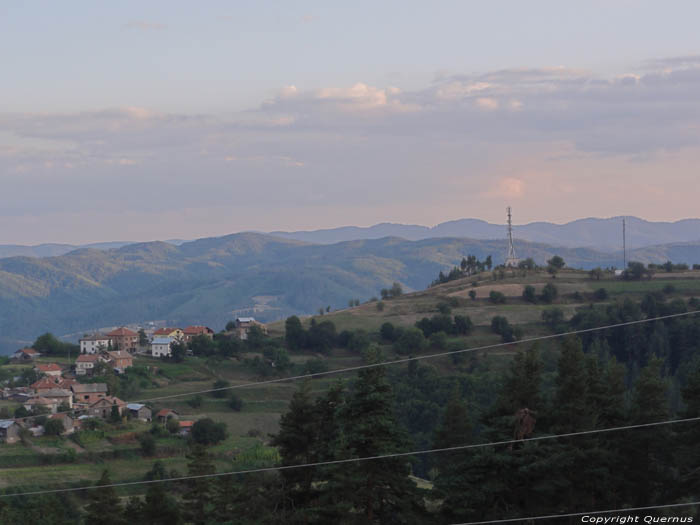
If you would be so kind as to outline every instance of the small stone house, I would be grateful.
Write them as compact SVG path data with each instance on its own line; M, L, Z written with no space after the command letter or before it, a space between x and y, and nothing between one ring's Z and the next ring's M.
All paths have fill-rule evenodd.
M118 398L111 396L107 396L89 405L86 411L87 415L96 417L105 418L111 417L112 407L116 406L120 415L123 415L126 408L126 403Z
M152 412L150 408L143 404L139 403L130 403L126 405L128 413L132 418L147 422L151 421L152 417Z
M91 405L95 402L107 396L107 385L104 383L94 383L84 384L77 383L71 386L73 392L75 404Z
M19 439L19 435L20 425L13 420L0 420L0 442L9 443L7 444L15 443Z

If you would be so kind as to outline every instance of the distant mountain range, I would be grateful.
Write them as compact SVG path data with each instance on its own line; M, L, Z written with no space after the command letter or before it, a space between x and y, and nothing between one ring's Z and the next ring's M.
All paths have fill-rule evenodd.
M481 258L492 255L496 265L504 260L506 240L479 240L459 238L435 238L411 241L395 237L324 244L315 244L258 233L242 233L175 244L163 242L138 243L105 250L89 248L54 257L12 257L0 259L0 351L9 352L48 330L60 335L88 331L99 327L164 319L175 324L206 324L217 330L235 316L252 315L266 322L293 314L309 314L328 304L333 308L345 307L351 297L366 300L394 281L400 281L407 290L423 289L443 270L457 264L464 255L471 254ZM517 240L516 251L519 258L531 257L539 263L558 253L572 267L621 266L621 254L600 252L589 248L567 248ZM700 243L674 243L631 251L629 258L647 262L678 261L700 264Z
M475 239L503 239L506 234L506 225L493 224L479 219L460 219L439 224L433 227L385 223L363 228L354 226L310 231L282 232L271 232L272 235L314 243L324 244L363 239L375 239L390 236L400 237L409 240L419 240L431 238L456 237ZM563 224L557 224L546 222L535 222L513 227L515 238L532 242L546 243L554 246L575 247L587 247L606 252L620 251L622 247L622 216L604 219L596 218L582 219ZM631 249L670 243L700 241L700 219L686 219L673 222L653 222L634 217L626 217L627 247Z
M503 239L506 234L506 225L494 224L478 219L460 219L439 224L433 227L387 223L383 223L368 227L347 226L339 228L289 232L277 231L269 235L317 244L333 244L339 242L390 237L398 237L408 240L453 237L481 240L492 239ZM581 219L560 225L546 222L535 222L524 225L514 226L515 239L566 247L586 247L605 252L615 252L620 250L622 245L622 216L604 219L594 218ZM700 241L700 219L686 219L673 222L653 222L634 217L627 217L627 247L632 249L663 244ZM135 243L123 241L97 243L82 245L58 244L43 244L34 246L0 245L0 258L19 256L46 257L63 255L77 249L89 248L103 250L118 248ZM169 244L179 245L187 241L179 239L164 240Z

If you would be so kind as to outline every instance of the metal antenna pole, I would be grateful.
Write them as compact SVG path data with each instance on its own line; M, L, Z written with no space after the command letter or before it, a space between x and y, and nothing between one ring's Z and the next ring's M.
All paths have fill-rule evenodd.
M624 271L627 267L626 252L626 223L625 218L623 215L622 222L623 244L623 269Z

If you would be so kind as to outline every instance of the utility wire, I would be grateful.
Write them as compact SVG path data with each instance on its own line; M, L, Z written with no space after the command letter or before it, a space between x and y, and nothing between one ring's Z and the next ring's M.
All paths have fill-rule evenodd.
M376 363L371 363L338 369L326 371L246 383L218 388L207 389L163 396L154 397L133 401L128 401L125 403L144 403L201 394L238 389L305 379L310 379L335 374L339 374L384 366L400 364L409 362L436 358L465 353L475 352L540 341L616 328L669 319L688 316L700 313L700 309L694 311L672 314L596 327L534 337L513 341L437 353L410 357ZM18 421L31 418L36 416L27 416L4 419ZM67 413L72 411L58 411L55 413Z
M514 518L494 520L466 522L453 525L482 525L504 523L509 523L523 521L532 521L581 516L595 515L613 513L618 513L633 512L657 509L674 508L679 508L700 505L700 501L694 501L685 503L667 504L648 506L643 507L625 508L595 511L561 514L547 515L527 517Z
M0 498L36 495L52 493L61 493L111 487L122 487L167 482L247 474L336 465L392 458L431 454L436 453L462 451L472 449L562 438L625 430L655 427L665 425L700 421L700 417L664 421L607 428L522 439L516 439L485 443L453 446L449 447L362 457L289 465L285 465L209 474L187 476L158 480L148 480L107 484L58 489L51 489L8 494L0 494Z

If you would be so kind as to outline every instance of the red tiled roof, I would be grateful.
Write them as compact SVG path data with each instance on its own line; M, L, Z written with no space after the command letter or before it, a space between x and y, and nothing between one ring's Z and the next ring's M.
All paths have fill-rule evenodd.
M195 421L181 421L180 420L179 425L181 428L188 428L193 426L194 422Z
M39 371L44 372L56 371L60 371L62 370L60 366L54 363L50 363L46 364L37 364L36 367Z
M51 378L47 377L43 377L37 381L31 385L30 385L32 389L52 389L57 387L57 383Z
M120 327L120 328L114 330L106 334L108 336L113 337L128 336L133 337L138 335L137 333L132 331L129 329L124 327Z
M34 354L38 354L38 353L35 349L31 348L24 348L18 351L20 352L32 355Z
M182 331L187 335L197 335L210 333L214 331L205 326L188 326Z
M76 360L76 362L96 362L99 358L100 357L96 354L81 354Z
M179 328L175 328L165 327L166 328L161 328L156 330L153 335L168 335L173 332L179 330Z
M156 417L165 417L170 414L173 413L177 414L177 412L171 409L163 408L165 409L161 409L156 415Z

